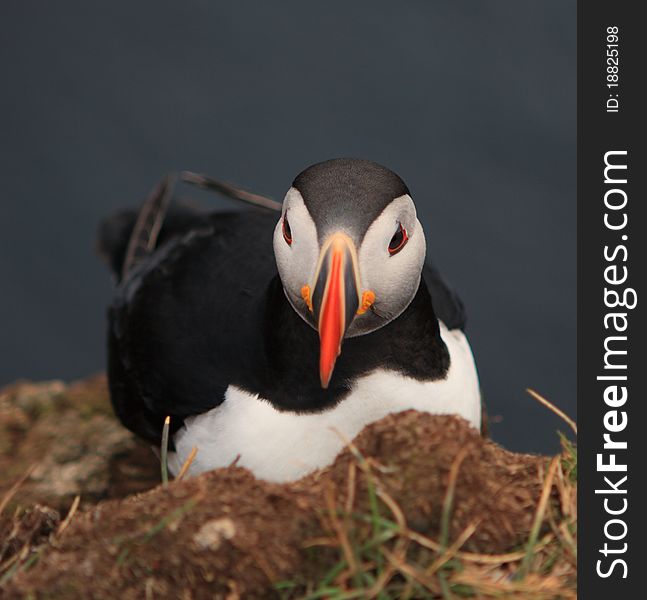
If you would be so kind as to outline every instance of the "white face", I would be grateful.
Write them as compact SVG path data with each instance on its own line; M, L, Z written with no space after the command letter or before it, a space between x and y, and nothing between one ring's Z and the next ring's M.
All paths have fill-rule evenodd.
M357 250L360 292L373 291L376 299L370 310L354 318L345 336L351 337L368 333L383 326L400 315L407 307L417 292L425 257L426 245L423 229L417 218L415 206L409 195L403 195L393 200L370 226ZM321 249L316 226L298 190L291 187L284 200L281 218L277 224L274 234L274 250L278 269L286 295L296 312L314 328L315 324L303 299L301 291L304 285L314 287L317 268ZM401 226L404 230L408 239L395 253L393 241ZM284 234L284 220L287 216L291 237L291 245L286 240ZM347 231L341 222L336 230L345 233L352 239L357 239L357 232Z

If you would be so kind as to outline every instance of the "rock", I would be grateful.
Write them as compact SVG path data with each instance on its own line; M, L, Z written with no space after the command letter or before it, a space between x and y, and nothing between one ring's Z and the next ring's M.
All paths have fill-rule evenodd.
M0 390L0 499L14 483L30 471L30 475L19 488L7 510L18 504L25 506L38 502L47 504L59 510L67 510L76 495L80 495L84 504L102 499L121 496L151 488L159 482L159 464L150 449L118 423L112 413L104 376L97 376L67 386L61 380L41 383L19 382Z
M193 538L193 542L202 548L207 548L211 550L217 550L220 546L222 541L232 539L237 531L233 521L227 517L217 519L213 519L203 524Z

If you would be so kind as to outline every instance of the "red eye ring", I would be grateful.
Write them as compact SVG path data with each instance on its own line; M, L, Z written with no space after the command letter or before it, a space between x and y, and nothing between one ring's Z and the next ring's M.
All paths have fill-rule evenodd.
M409 239L405 228L400 224L398 224L398 228L392 238L389 244L388 249L390 255L392 256L398 253L406 244Z
M292 235L290 226L286 216L285 218L284 216L283 221L282 228L283 236L287 244L290 245L292 244Z

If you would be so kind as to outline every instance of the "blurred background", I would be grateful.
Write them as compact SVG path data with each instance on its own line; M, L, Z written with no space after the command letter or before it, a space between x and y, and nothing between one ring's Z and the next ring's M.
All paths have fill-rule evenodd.
M311 163L337 156L365 157L384 164L400 174L410 188L426 230L430 255L460 294L468 309L468 333L478 366L495 440L516 451L550 452L559 447L555 430L567 427L524 392L532 386L575 418L576 412L576 1L418 1L402 3L380 0L323 3L247 1L217 3L208 0L113 2L7 0L0 4L0 72L3 76L0 104L0 386L16 379L77 379L104 369L105 311L113 290L109 274L93 252L97 221L117 208L138 205L164 173L182 168L203 172L281 200L295 175ZM217 209L231 208L231 202L214 198L208 201Z

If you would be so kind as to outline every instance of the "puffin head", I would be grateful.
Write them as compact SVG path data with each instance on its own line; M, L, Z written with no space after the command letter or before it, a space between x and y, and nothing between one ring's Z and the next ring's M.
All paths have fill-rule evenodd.
M318 332L320 340L320 378L322 387L327 388L344 338L364 335L380 328L399 316L409 305L418 289L426 251L425 236L408 189L399 176L385 167L367 160L342 158L330 160L310 166L297 176L284 199L281 217L274 231L274 252L285 295L296 312Z

